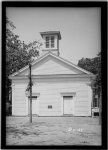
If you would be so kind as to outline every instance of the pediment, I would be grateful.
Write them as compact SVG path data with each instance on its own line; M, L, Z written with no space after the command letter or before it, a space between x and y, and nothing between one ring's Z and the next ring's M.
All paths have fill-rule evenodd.
M59 57L54 55L55 54L47 54L47 55L38 60L32 64L32 75L49 75L64 74L90 74L90 73L83 69L75 65L74 65L67 61L67 62L63 59ZM29 67L25 67L25 68L20 70L20 71L13 75L14 76L30 75L29 74Z

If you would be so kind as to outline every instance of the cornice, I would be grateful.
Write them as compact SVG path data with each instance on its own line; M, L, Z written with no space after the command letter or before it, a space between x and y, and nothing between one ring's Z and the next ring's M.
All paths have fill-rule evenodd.
M32 75L32 79L50 79L63 78L91 78L95 76L91 74L90 75L86 74L52 74L50 75ZM8 79L28 79L29 77L30 76L26 76L22 75L24 76L12 76Z

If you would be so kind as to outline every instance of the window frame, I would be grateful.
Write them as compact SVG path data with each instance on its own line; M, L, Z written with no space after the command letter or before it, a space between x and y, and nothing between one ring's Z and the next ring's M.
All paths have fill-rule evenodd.
M94 98L93 105L94 108L99 108L99 102L98 98Z
M52 36L46 36L45 39L45 47L48 48L54 48L55 46L55 38L52 34Z
M52 105L48 105L48 109L52 109Z

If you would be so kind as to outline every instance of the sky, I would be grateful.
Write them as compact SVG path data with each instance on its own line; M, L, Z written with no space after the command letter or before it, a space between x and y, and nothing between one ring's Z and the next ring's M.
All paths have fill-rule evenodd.
M42 7L44 8L39 7L29 8L24 7L26 8L20 7L22 8L14 7L7 7L6 12L6 14L10 21L12 21L16 27L16 29L14 29L14 33L18 34L19 35L19 39L25 42L26 43L32 42L36 40L42 42L42 38L41 37L40 32L51 31L60 31L62 39L59 42L59 48L60 56L74 63L75 64L77 64L79 59L84 58L92 58L97 56L97 55L101 50L101 16L101 12L100 8L76 8L72 7L66 8L52 8Z

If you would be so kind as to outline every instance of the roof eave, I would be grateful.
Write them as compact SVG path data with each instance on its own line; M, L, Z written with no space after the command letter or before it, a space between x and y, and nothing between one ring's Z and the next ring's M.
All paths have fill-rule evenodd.
M32 75L32 79L48 79L61 78L93 78L95 75L88 74L90 75L86 74L47 74L45 75ZM10 79L28 79L28 77L26 74L25 76L23 75L21 76L10 76Z
M61 40L61 36L60 31L50 31L48 32L40 32L40 34L43 38L43 35L56 34L58 35L59 40Z
M58 56L50 52L49 52L47 53L44 55L43 55L34 61L32 64L33 65L37 63L49 55L53 56L58 59L64 62L65 63L66 63L71 66L76 67L74 68L78 69L86 74L93 76L92 75L94 76L94 74L84 69L83 69L80 67L74 64L69 61L65 60L65 59ZM27 66L26 66L18 71L14 73L9 76L10 78L14 77L14 76L19 74L21 72L29 68L28 64Z

